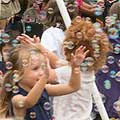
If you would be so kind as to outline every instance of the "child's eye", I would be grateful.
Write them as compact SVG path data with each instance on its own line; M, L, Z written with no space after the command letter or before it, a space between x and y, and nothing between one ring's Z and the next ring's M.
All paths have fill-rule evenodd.
M32 70L38 70L40 68L37 66L35 67L33 67Z

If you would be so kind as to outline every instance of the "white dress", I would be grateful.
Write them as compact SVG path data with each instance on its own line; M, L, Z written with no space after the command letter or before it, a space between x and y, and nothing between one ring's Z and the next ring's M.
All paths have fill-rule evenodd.
M89 72L82 72L81 75L81 88L77 92L67 95L56 97L54 97L53 105L54 111L54 116L56 120L92 120L90 116L92 109L92 85L95 79L94 72L95 71L91 71ZM56 69L57 79L60 83L65 83L69 81L71 73L71 67L69 66L63 66L65 67L58 68Z
M54 27L51 27L49 28L43 32L41 39L41 44L46 48L52 52L54 52L59 58L64 59L63 50L63 41L65 37L64 31L58 28Z

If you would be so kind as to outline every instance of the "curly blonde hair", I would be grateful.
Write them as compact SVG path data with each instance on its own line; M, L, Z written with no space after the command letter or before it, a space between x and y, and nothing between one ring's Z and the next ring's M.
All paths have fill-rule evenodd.
M89 52L86 57L86 58L89 57L93 59L94 60L94 64L93 62L92 66L88 66L88 70L94 70L96 71L105 63L107 54L110 50L110 44L107 36L100 28L96 28L93 23L89 20L84 18L76 17L72 22L70 27L66 30L66 37L64 41L64 53L66 57L66 58L69 62L71 59L71 53L73 53L74 55L75 50L82 45L87 47L85 48L89 50ZM94 54L98 52L100 54Z

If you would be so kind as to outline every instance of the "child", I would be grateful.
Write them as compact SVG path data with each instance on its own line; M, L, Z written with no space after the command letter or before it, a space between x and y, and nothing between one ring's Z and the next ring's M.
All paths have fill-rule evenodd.
M2 94L0 100L0 118L11 117L15 117L15 119L24 119L28 120L32 119L39 120L48 120L52 119L52 115L51 117L50 112L51 107L48 98L50 97L47 95L55 95L55 96L68 94L79 89L80 85L80 70L79 65L81 64L85 57L88 52L89 51L85 51L85 47L81 46L77 49L74 55L72 55L71 63L72 71L70 80L68 84L57 85L53 85L47 84L47 80L49 75L48 64L49 61L47 59L41 52L37 45L37 47L36 47L29 45L25 45L21 44L15 48L10 51L10 55L9 62L12 66L10 70L4 75Z
M78 91L74 93L64 96L58 97L54 97L54 103L53 101L54 109L54 115L56 119L57 120L91 120L90 113L91 115L92 107L92 90L93 92L92 86L95 79L95 72L104 64L107 52L109 51L109 44L107 36L100 28L96 28L89 20L81 19L80 17L76 17L75 20L72 21L71 25L66 32L66 36L64 42L64 50L66 58L69 61L71 61L71 53L74 53L77 48L82 45L87 47L86 48L90 51L89 52L86 57L82 64L80 65L81 71L81 89ZM56 73L57 81L59 81L61 83L67 83L70 77L71 69L71 67L69 66L63 66L65 67L58 68L56 69Z

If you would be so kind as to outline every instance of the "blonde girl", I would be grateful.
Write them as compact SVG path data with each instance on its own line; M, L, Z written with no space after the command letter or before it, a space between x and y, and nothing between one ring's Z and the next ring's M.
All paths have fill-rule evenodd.
M79 66L83 61L88 51L86 51L84 46L80 46L76 51L74 55L72 54L71 64L72 70L70 81L66 84L61 84L55 85L47 84L48 77L50 72L48 68L49 62L46 56L41 53L41 51L38 46L36 47L35 47L31 45L26 45L21 44L11 50L9 54L10 54L9 59L9 67L8 71L3 78L2 93L0 97L0 118L4 118L15 117L13 118L23 120L23 119L30 120L28 119L42 120L48 120L52 119L52 114L51 116L50 111L51 107L49 101L49 96L55 96L68 94L73 92L79 89L80 87L80 70Z

